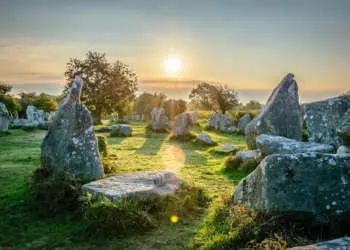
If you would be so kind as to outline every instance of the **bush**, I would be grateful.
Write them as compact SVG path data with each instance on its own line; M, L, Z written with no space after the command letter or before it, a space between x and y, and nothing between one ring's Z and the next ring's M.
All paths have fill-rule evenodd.
M259 164L259 162L255 159L249 159L245 161L241 164L241 165L239 169L248 173L249 173L255 170L256 168Z
M107 157L104 157L100 160L102 160L102 163L105 175L106 174L111 174L116 172L118 167L118 166L114 164L112 165Z
M234 170L238 170L240 167L242 163L242 160L239 158L235 156L230 156L226 158L224 164L224 171L227 172Z
M51 170L47 168L37 168L33 173L31 185L30 190L33 201L33 205L40 214L46 217L52 217L62 213L76 211L81 205L79 198L81 194L81 185L82 181L76 177L67 172L61 172L55 173Z
M193 187L186 185L182 185L174 195L158 196L150 200L146 200L136 197L123 199L116 202L112 202L102 197L93 198L90 196L85 196L85 205L84 214L88 222L87 231L88 235L92 235L95 237L105 238L133 233L146 231L156 227L162 223L176 223L177 219L184 220L193 216L199 216L207 205L209 200L201 188Z
M103 155L105 157L109 156L108 155L107 141L107 137L106 136L98 135L97 137L98 145L98 149L101 155Z

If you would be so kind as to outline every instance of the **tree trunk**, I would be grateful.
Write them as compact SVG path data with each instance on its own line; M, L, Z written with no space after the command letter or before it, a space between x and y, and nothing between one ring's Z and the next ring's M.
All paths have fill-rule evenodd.
M103 123L101 121L101 116L102 110L98 108L95 108L97 109L93 111L92 114L93 121L94 125L98 125Z

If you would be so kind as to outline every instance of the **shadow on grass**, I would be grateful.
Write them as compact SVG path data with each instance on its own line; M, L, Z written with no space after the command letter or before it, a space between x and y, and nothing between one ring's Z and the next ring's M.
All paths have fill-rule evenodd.
M184 164L187 165L206 165L207 163L207 158L202 155L199 151L204 150L202 149L206 147L204 146L198 145L192 142L187 142L171 141L173 142L169 142L169 144L174 145L180 148L183 152L185 156Z
M145 135L146 140L145 140L143 145L138 149L136 151L137 154L150 155L156 155L160 150L161 146L164 142L167 139L168 135L167 133L155 133L147 132L146 130Z

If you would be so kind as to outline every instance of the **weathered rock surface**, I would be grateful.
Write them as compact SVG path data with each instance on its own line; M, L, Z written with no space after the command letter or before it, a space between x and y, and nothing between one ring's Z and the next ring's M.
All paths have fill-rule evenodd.
M216 148L218 151L229 152L240 150L238 149L240 148L239 145L231 144L224 144L226 145L218 146Z
M261 134L256 139L256 143L257 147L261 152L263 156L274 154L284 154L303 153L312 152L329 153L334 150L333 146L325 144L306 142L302 142L280 136L276 136Z
M319 242L315 244L306 246L302 246L298 247L288 248L288 250L349 250L350 248L350 237L343 237L341 238L340 238L328 241Z
M190 128L192 124L192 119L191 114L187 113L183 113L176 116L175 119L173 126L172 133L174 137L185 136L190 134Z
M9 113L5 105L6 104L4 104L0 102L0 132L7 132L10 120L9 117L10 119Z
M332 98L322 101L314 102L303 105L304 119L307 126L308 134L310 142L316 142L321 143L330 144L336 147L340 146L340 139L337 135L336 130L344 120L348 120L350 118L343 118L345 114L350 108L350 97L335 97L337 98Z
M344 145L340 146L337 150L337 154L350 154L350 146L347 146Z
M37 110L37 121L40 123L44 123L45 121L45 117L46 115L44 110Z
M299 104L298 87L293 74L288 74L283 79L279 85L274 89L266 104L260 114L253 119L246 127L245 132L247 143L250 149L256 149L256 137L261 134L266 134L282 136L298 140L301 140L302 136L302 121L301 108Z
M36 107L31 105L28 105L26 110L26 114L28 123L34 123L32 122L37 121Z
M110 136L119 136L128 137L132 135L132 128L127 124L119 124L117 125L113 125L106 128L110 128Z
M276 154L265 157L256 169L239 183L234 193L234 202L268 213L273 212L291 212L295 211L311 213L316 216L316 220L321 221L326 221L329 216L350 213L350 155L343 154L343 155L315 153L303 153L299 154Z
M347 112L343 115L342 121L340 125L341 126L338 126L336 130L336 134L340 137L341 142L343 145L350 146L350 107Z
M216 144L214 142L210 136L204 133L200 133L197 138L197 141L204 144L209 145L211 145Z
M239 151L236 153L236 157L237 157L243 161L246 161L250 159L259 159L260 157L260 153L261 155L260 151L256 150L250 150L246 151Z
M60 106L52 124L41 146L41 162L43 167L48 167L58 171L68 171L77 176L81 176L93 178L98 178L102 177L104 173L100 159L98 149L97 140L94 133L94 129L92 119L88 110L84 105L80 103L80 93L82 86L81 78L76 77L69 94Z
M168 122L168 118L165 112L164 108L154 107L156 108L153 108L151 113L152 123L152 129L155 130L164 130L168 129L169 125Z
M182 181L173 173L169 171L156 171L152 172L141 172L133 174L125 174L117 175L92 182L89 183L82 186L82 190L92 194L93 195L102 195L112 200L118 200L125 197L131 197L136 196L140 198L151 198L155 196L160 195L173 194L179 188Z
M232 117L230 117L219 112L220 113L215 113L211 114L210 118L208 122L208 126L206 126L210 129L214 129L221 132L234 132L236 131L236 127L235 127L231 118Z
M246 114L240 118L238 122L238 131L241 133L245 133L245 129L246 127L252 119L251 118L249 114Z

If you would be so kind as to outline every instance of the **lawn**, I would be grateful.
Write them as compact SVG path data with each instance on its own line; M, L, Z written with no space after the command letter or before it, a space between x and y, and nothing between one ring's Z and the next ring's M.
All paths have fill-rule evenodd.
M1 135L0 141L0 249L12 248L17 249L50 249L54 248L67 249L93 249L97 248L108 249L182 249L195 236L201 222L201 218L189 220L181 220L176 224L165 225L155 230L139 235L102 241L98 241L92 238L88 239L82 236L85 222L74 215L67 215L52 219L41 218L33 211L28 194L28 185L32 171L40 166L40 144L46 133L40 130L29 132L25 132L21 130L10 130L11 135ZM216 152L208 147L195 144L191 142L179 142L169 141L169 134L150 133L146 131L146 123L138 122L132 122L133 136L128 138L114 137L108 137L109 162L117 166L117 173L126 173L164 169L174 171L186 182L200 186L214 199L222 195L231 194L234 187L247 173L239 171L226 174L222 171L223 167L224 154ZM236 144L243 148L246 147L244 136L211 132L207 132L220 146L227 143ZM194 129L193 133L198 133L200 129ZM201 121L202 126L205 121Z

